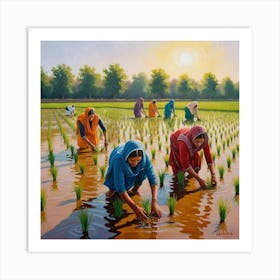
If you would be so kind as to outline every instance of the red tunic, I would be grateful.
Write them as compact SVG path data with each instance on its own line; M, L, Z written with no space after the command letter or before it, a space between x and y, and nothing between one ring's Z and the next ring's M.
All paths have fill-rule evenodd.
M181 171L186 172L191 166L197 173L201 167L201 159L198 153L203 148L205 158L208 165L212 165L212 158L208 141L208 136L206 138L203 145L196 149L192 143L193 139L200 134L205 132L204 128L198 126L190 128L182 128L176 131L171 135L170 139L170 143L171 147L170 152L169 163L174 173Z

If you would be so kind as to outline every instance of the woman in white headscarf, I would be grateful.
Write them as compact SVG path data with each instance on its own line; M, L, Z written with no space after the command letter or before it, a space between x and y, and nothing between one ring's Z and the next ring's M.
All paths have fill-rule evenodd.
M199 121L200 120L198 112L198 106L197 102L194 101L194 102L189 103L185 108L185 120L188 122L192 122L190 123L194 122L194 118L195 118Z

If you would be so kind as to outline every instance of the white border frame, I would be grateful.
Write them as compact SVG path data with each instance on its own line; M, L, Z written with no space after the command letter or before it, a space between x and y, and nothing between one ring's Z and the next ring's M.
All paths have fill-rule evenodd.
M29 144L28 153L29 157L28 164L29 191L28 195L29 199L28 246L29 252L108 252L185 252L250 252L252 247L252 117L252 44L252 31L248 28L189 28L183 27L139 28L99 28L28 28L28 88L29 96L28 101L29 109L28 128ZM134 41L140 40L166 41L170 40L183 41L239 41L239 57L240 73L239 77L240 87L240 182L243 196L240 200L240 234L238 240L99 240L57 240L49 240L41 239L40 228L40 206L39 202L40 190L40 104L40 68L41 59L40 52L40 41L51 40L55 41L66 40L76 41L87 40L103 41L126 40Z

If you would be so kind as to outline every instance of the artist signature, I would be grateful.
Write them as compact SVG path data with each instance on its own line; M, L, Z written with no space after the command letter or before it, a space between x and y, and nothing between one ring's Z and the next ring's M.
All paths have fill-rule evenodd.
M216 233L217 236L231 236L234 234L231 232L219 232L221 233Z

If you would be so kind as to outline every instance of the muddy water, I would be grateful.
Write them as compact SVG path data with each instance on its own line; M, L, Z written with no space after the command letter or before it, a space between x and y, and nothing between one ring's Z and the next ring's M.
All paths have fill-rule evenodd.
M174 124L165 122L161 119L156 121L147 119L135 122L126 111L118 112L108 110L98 112L107 127L108 131L110 144L107 151L80 153L76 165L71 155L71 150L67 148L57 124L54 114L60 111L52 110L42 110L41 149L41 188L47 190L47 201L45 210L41 212L41 239L78 239L83 236L79 216L80 209L87 208L92 219L89 226L89 238L98 239L118 238L123 239L239 239L239 196L236 196L233 184L234 177L239 175L239 159L238 152L229 170L226 166L226 157L231 154L231 150L238 142L238 136L234 138L225 150L221 149L221 155L216 157L215 166L218 184L214 190L201 190L198 184L194 179L186 180L185 186L179 186L172 173L170 167L165 167L164 158L169 142L169 133L182 126L182 118L178 117ZM120 218L116 218L112 205L112 199L106 198L105 193L108 189L103 185L103 179L99 167L107 164L110 153L114 146L120 142L127 141L130 137L139 139L146 144L148 152L151 156L151 150L156 148L156 156L152 161L156 174L160 171L164 170L166 174L163 186L158 190L158 201L164 216L159 220L153 220L147 225L138 222L134 212L124 203L124 215ZM219 129L223 126L230 131L238 130L238 114L217 113L213 119L213 114L205 113L201 116L210 122L205 122L205 126L210 125L209 131L216 130L212 137L212 151L216 151L216 146L221 145L222 133ZM48 147L47 134L50 119L51 136L55 158L55 164L58 168L57 181L53 181L50 171L50 164L48 160ZM230 211L224 223L220 224L217 205L220 198L226 199L229 203ZM76 145L76 138L75 133L59 114L58 119L62 123L71 145ZM166 201L169 194L176 194L178 200L174 216L170 216ZM150 197L150 192L147 179L139 189L142 197ZM74 189L77 185L82 186L83 190L81 200L77 201ZM225 167L224 179L219 179L217 167L222 163ZM204 178L209 177L204 158L201 173ZM80 163L86 165L85 173L81 174L79 167ZM141 206L141 197L133 196L132 199ZM98 161L96 166L93 161L93 155L97 155ZM159 147L160 142L162 146L161 151ZM101 147L103 140L101 136Z

